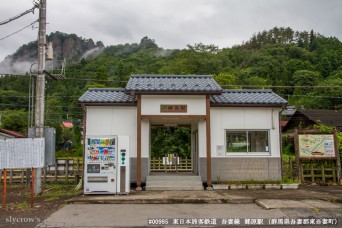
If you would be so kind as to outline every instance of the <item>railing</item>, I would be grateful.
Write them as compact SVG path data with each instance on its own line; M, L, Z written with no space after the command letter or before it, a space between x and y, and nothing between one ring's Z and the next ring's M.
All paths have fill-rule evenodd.
M338 183L337 176L337 168L334 161L309 160L311 161L302 161L300 167L301 172L300 175L302 183L309 182L313 183L317 182L326 183L331 182ZM289 157L287 161L283 159L283 178L290 179L298 179L297 173L298 171L296 166L296 162L295 158Z
M192 167L191 158L179 158L179 160L178 165L176 162L172 164L165 164L165 159L163 162L163 158L152 158L150 162L151 162L150 170L153 171L158 172L162 171L167 172L171 171L174 172L178 171L183 172L185 171L186 172L192 171Z
M288 157L288 159L283 159L282 162L283 167L282 172L284 180L285 179L292 179L292 180L296 178L296 169L297 171L296 165L296 161L292 157Z
M312 183L319 182L326 183L330 181L335 183L339 182L337 180L337 169L335 165L335 161L310 161L306 162L302 162L301 165L301 181L303 182L308 181Z
M68 181L70 180L78 182L79 178L83 175L83 162L82 158L67 158L63 159L56 159L55 165L46 167L42 171L42 180L44 183L48 182L64 180ZM10 174L6 176L8 183L26 183L30 181L31 175L30 169L9 169L6 171ZM1 181L3 181L3 171L1 171Z

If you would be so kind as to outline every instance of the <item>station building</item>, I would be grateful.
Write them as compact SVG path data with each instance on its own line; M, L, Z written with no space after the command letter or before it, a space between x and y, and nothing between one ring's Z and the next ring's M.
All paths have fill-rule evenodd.
M149 176L165 172L172 175L182 175L186 174L199 177L201 181L209 186L216 181L229 181L264 180L272 181L281 180L281 139L280 112L288 102L270 90L223 90L210 75L131 75L126 88L98 88L88 89L79 99L80 104L84 107L85 112L84 123L84 135L86 139L88 135L122 135L129 136L130 181L139 187L145 184ZM151 153L151 129L155 126L185 126L191 129L191 154L185 169L181 163L186 159L173 154L165 155L161 160L157 169Z

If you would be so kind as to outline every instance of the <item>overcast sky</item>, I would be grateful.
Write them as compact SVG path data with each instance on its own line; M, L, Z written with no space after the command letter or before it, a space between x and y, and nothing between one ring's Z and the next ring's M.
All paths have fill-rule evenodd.
M253 34L263 30L268 30L276 26L281 27L290 27L295 30L308 31L313 30L327 36L334 36L342 40L342 0L336 0L47 0L47 34L57 31L68 33L74 33L84 38L91 38L95 41L102 41L106 46L125 43L139 42L142 37L147 36L155 40L157 44L165 49L185 48L187 44L203 43L217 45L221 48L239 44L249 39ZM22 45L34 40L37 38L38 29L28 28L6 39L0 41L0 62L8 55L13 54ZM1 0L0 15L0 22L17 15L22 12L33 7L32 0ZM31 13L5 25L0 25L0 39L28 25L38 18L38 9L35 14Z

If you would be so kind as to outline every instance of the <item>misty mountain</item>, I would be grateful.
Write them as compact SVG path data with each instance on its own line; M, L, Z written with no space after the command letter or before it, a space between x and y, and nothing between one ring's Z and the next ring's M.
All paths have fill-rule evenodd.
M65 58L68 64L78 63L82 58L95 57L103 51L104 47L103 43L99 41L95 43L92 39L86 39L78 36L74 34L66 34L58 31L47 35L47 43L52 42L53 46L54 56L53 62L47 62L47 65L51 65L56 66L60 65L61 61ZM23 45L13 54L6 57L0 64L0 73L17 74L24 74L30 71L30 66L38 61L38 46L37 41L33 41L29 43L24 45Z

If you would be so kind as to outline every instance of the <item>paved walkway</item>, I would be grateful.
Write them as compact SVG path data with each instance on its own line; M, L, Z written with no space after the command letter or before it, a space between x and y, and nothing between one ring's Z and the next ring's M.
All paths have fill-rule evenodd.
M296 190L263 190L265 189L257 190L218 190L206 191L208 190L200 191L133 191L128 195L84 195L76 197L68 201L69 204L76 203L97 203L132 204L155 204L182 203L234 203L232 204L254 203L258 200L263 199L269 199L304 200L321 200L336 203L342 203L342 186L302 186Z
M183 220L187 221L194 218L197 223L201 219L214 219L215 224L224 225L228 221L238 220L243 224L249 221L261 221L264 225L271 224L275 221L305 221L315 224L321 224L329 218L339 227L342 223L342 186L302 186L297 190L223 190L201 191L133 191L128 195L95 195L79 196L69 200L69 204L59 210L36 227L115 227L138 226L148 226L152 225L159 227ZM163 222L161 223L149 223L151 222Z

